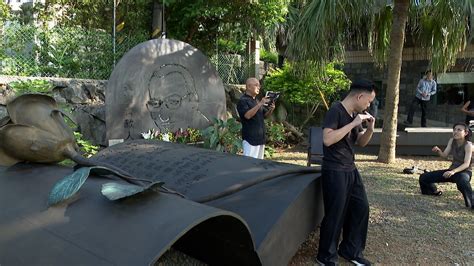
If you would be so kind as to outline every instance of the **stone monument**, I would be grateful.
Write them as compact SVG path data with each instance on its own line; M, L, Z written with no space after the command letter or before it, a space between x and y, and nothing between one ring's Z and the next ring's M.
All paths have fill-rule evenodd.
M119 62L113 70L106 89L106 131L107 139L136 139L141 138L140 134L151 129L159 130L161 132L173 132L181 128L205 128L211 124L213 118L224 119L226 114L226 102L223 84L216 71L204 54L190 45L180 41L167 39L155 39L140 44L130 50Z

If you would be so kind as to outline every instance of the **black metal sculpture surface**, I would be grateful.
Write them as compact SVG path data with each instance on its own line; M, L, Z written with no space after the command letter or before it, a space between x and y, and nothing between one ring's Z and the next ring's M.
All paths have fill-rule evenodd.
M217 73L205 55L195 48L181 41L166 39L154 39L138 45L125 54L114 69L108 82L106 93L106 115L107 139L139 139L141 133L153 128L158 129L163 132L173 132L181 128L204 128L208 126L213 118L225 118L226 114L224 87Z
M228 265L286 265L301 244L322 218L322 204L318 174L310 174L308 168L234 155L172 143L142 140L128 142L110 147L95 156L94 161L118 167L140 179L165 182L167 187L182 194L185 198L173 194L157 193L153 190L117 201L109 201L99 193L103 185L111 180L92 175L84 184L74 198L53 207L47 207L47 199L53 185L64 176L72 173L72 169L57 166L17 165L0 175L0 264L35 264L39 263L51 265L88 264L113 264L140 265L153 264L171 246L209 264ZM219 194L255 180L259 180L256 184L224 195ZM193 201L207 199L205 205ZM118 179L116 183L127 184Z

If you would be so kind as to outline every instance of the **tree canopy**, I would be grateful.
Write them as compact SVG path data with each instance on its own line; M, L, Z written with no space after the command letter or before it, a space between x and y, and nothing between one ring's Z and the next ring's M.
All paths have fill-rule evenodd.
M336 58L341 58L347 48L368 48L377 63L387 66L390 41L390 34L394 13L394 5L400 2L400 0L387 1L383 0L361 0L357 1L339 0L332 1L314 0L308 2L301 11L299 19L292 36L292 41L287 52L294 60L310 60L319 63L329 62ZM406 30L417 46L426 49L434 72L443 72L455 63L456 56L466 47L472 28L470 24L474 23L472 19L473 4L472 0L420 0L418 1L410 1L408 22Z
M267 29L278 22L285 21L287 0L262 0L258 1L242 0L227 1L221 0L197 0L193 1L183 0L116 0L116 30L123 35L132 35L137 32L147 31L151 39L153 3L164 4L167 37L186 42L206 52L214 49L218 38L238 43L244 43L250 38L262 33ZM44 4L38 2L34 7L34 13L39 21L45 24L51 20L62 26L78 26L88 29L102 29L111 33L113 28L113 16L114 0L86 0L82 1L70 0L46 0Z
M332 101L336 95L340 95L344 91L348 90L350 82L343 71L337 68L338 63L330 63L326 65L321 73L310 67L311 72L306 75L300 75L293 69L300 67L296 64L292 63L286 63L282 69L277 69L271 72L269 76L265 78L265 90L278 91L282 93L282 98L288 103L300 105L306 105L310 107L307 115L304 119L302 123L298 125L301 129L314 116L319 107L327 104L327 101Z
M259 1L237 0L232 1L218 0L198 0L194 1L178 0L167 0L166 22L168 37L188 42L204 51L209 51L215 48L216 43L212 41L219 38L238 43L244 43L251 38L257 38L256 34L264 32L265 30L278 22L284 21L287 12L285 0L263 0Z

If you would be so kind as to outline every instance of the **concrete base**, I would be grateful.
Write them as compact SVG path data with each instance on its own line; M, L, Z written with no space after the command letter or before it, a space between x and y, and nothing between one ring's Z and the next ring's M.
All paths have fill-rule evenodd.
M436 145L444 148L448 141L452 136L452 128L448 127L428 127L424 128L418 127L408 127L403 131L397 131L396 154L399 155L435 155L431 150L432 147ZM372 139L366 147L356 147L356 153L372 154L377 155L379 151L382 129L378 128L374 132Z

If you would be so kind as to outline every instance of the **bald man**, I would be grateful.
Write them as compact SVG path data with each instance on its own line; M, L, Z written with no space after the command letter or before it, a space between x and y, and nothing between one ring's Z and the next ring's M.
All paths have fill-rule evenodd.
M270 116L275 107L274 101L270 103L270 99L267 97L262 98L259 102L256 98L260 91L260 82L255 78L249 78L246 82L246 90L244 94L240 99L237 105L237 109L241 120L242 125L243 155L260 159L264 159L264 151L266 139L265 134L265 127L264 118ZM264 105L268 103L268 107Z

